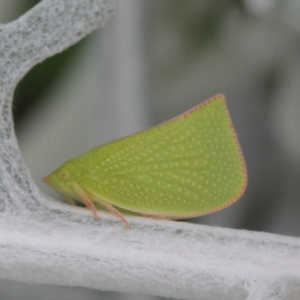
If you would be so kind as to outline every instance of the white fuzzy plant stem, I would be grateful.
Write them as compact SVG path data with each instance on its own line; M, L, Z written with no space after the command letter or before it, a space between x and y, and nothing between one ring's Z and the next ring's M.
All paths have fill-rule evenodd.
M115 2L107 0L44 0L16 21L0 27L0 206L0 277L8 279L37 283L79 286L105 290L142 293L184 299L226 300L259 299L299 299L300 291L300 239L264 233L210 227L176 222L130 217L131 229L125 229L122 223L109 214L102 213L100 221L94 221L87 210L61 204L43 195L32 180L30 174L21 157L13 127L11 107L14 88L23 75L37 63L75 43L95 29L103 25L115 12Z

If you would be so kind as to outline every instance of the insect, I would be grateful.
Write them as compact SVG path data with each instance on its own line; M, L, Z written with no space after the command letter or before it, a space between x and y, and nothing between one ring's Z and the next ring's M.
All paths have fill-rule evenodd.
M224 208L236 201L244 192L247 182L246 168L242 153L229 114L224 96L219 94L182 114L168 121L141 132L128 136L94 148L83 154L66 162L48 176L44 177L43 181L51 186L59 193L66 197L69 203L74 203L72 199L82 202L92 211L94 219L98 218L96 208L102 206L123 221L126 227L130 226L123 214L128 212L156 218L175 219L180 219L193 217L211 213Z

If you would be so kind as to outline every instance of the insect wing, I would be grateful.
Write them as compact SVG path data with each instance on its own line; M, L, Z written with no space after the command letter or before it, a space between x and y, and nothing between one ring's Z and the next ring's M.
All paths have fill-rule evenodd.
M86 167L86 175L89 179L86 189L96 198L103 199L116 206L131 211L145 214L163 216L167 218L181 218L206 214L223 208L231 204L241 196L246 186L246 171L243 157L227 109L224 96L218 95L171 120L149 129L93 149L86 154L86 161L90 161L90 165Z

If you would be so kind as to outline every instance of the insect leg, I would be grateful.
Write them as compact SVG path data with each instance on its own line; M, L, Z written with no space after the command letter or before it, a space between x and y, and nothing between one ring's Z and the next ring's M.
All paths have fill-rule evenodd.
M98 218L94 204L92 202L81 187L76 183L72 181L71 185L74 190L83 201L88 207L92 212L93 216L94 219L98 219ZM119 211L110 204L104 200L100 199L99 200L97 196L97 201L101 203L104 207L114 214L114 215L120 219L121 219L127 229L129 227L129 223L128 222Z
M123 222L126 228L130 227L129 226L129 223L119 211L109 203L104 200L101 199L101 200L97 198L97 202L98 201L107 209L117 217Z
M72 181L71 185L74 190L82 200L92 212L93 216L93 217L95 220L98 219L98 214L97 216L96 210L94 205L85 193L84 191L77 183L73 182Z

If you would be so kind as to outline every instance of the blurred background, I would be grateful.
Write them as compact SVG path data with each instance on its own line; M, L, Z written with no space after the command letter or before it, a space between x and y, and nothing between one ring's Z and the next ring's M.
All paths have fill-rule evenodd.
M51 172L63 162L96 146L149 127L181 113L218 93L224 93L244 154L248 170L249 181L247 190L240 200L225 210L187 221L217 226L268 232L293 236L300 236L300 1L295 0L127 0L120 0L118 12L105 28L93 33L78 44L35 67L19 84L15 93L13 110L16 132L23 157L31 172L33 178L42 191L59 200L58 195L40 181L41 177ZM148 296L107 293L79 288L38 286L0 280L0 299L54 299L153 299ZM39 2L31 0L0 1L0 23L6 23L12 21Z

